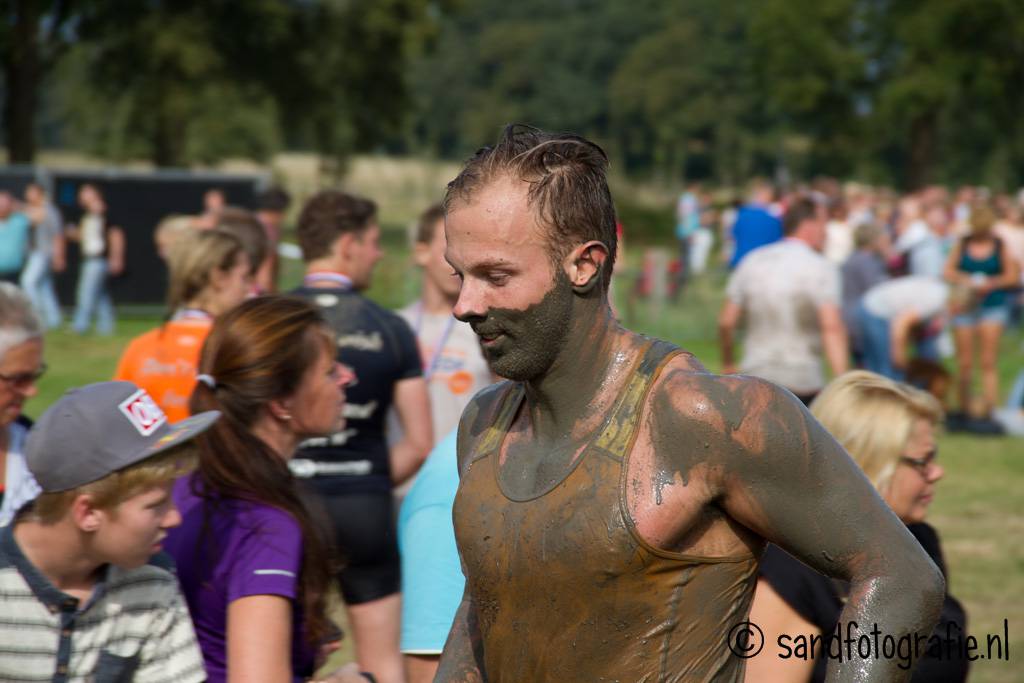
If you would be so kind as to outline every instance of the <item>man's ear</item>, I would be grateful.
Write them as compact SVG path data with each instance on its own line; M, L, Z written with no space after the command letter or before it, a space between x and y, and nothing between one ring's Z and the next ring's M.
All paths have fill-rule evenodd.
M566 257L565 266L574 291L578 294L585 295L599 287L602 279L602 272L606 264L609 253L608 248L603 242L592 240L578 246Z
M70 513L77 528L84 532L91 533L96 532L100 527L105 515L103 511L96 507L93 499L90 494L79 494L72 502L70 508Z
M345 232L336 240L332 248L335 257L342 262L346 262L350 259L352 247L357 238L355 232Z

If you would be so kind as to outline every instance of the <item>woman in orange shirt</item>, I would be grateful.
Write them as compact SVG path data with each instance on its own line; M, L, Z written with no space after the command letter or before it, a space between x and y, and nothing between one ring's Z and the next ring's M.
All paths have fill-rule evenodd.
M131 381L147 391L161 407L172 422L189 416L188 401L195 384L200 351L214 318L244 301L253 283L254 269L241 242L234 234L218 229L206 231L196 231L182 236L173 244L168 257L170 280L168 291L169 319L162 325L133 339L122 354L114 379Z

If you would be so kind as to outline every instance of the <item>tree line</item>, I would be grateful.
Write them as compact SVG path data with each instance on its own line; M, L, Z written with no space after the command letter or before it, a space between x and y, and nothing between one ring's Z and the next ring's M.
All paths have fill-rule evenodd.
M8 25L0 31L4 60L4 131L12 160L31 160L36 136L115 159L147 157L162 165L183 165L241 155L263 160L278 149L310 149L333 159L369 149L460 158L491 139L510 120L577 132L600 140L625 172L671 180L704 179L733 186L754 175L804 177L825 174L913 188L932 182L983 183L1005 188L1024 183L1024 130L1018 113L1024 106L1024 6L1017 0L498 0L152 0L139 4L92 0L5 0Z

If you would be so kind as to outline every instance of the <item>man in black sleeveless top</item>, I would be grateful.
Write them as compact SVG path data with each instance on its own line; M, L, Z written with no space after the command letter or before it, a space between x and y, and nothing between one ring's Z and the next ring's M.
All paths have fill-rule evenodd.
M454 314L474 326L492 370L509 380L477 394L462 417L458 446L461 483L453 514L467 583L465 596L447 642L437 682L539 683L561 681L740 681L745 671L740 653L757 646L756 637L742 638L760 554L769 539L822 573L850 580L852 593L842 619L877 625L884 634L929 634L944 597L941 574L845 453L790 393L761 379L711 375L688 353L623 329L611 315L606 293L616 250L615 213L605 176L607 161L602 149L582 138L511 125L495 147L481 150L449 186L446 201L447 259L463 282ZM832 663L840 681L898 681L907 677L895 661L871 657Z
M397 538L391 488L414 474L432 447L431 417L419 352L410 327L399 317L359 293L369 286L373 269L381 256L375 203L336 191L324 191L311 198L300 213L297 232L307 266L304 284L293 293L316 304L337 335L338 360L353 368L357 379L347 390L346 429L330 437L307 441L290 465L296 476L307 477L322 497L334 524L337 547L346 563L338 578L347 607L360 668L375 674L380 683L398 683L403 680L401 656L399 652L400 584ZM392 404L403 427L403 439L389 448L384 433L385 418Z

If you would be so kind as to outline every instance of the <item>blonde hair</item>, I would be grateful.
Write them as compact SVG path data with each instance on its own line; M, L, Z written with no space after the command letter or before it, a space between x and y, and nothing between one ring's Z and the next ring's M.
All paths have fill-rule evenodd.
M170 275L168 290L168 308L171 313L195 298L210 284L212 271L216 270L227 271L237 264L239 255L245 252L243 245L236 235L222 229L214 229L184 234L175 242L170 251L168 260Z
M816 398L810 406L811 412L848 452L861 468L880 494L885 493L916 421L922 418L936 424L943 418L943 411L940 402L929 393L867 371L855 370L834 379Z
M167 259L174 244L184 236L195 230L192 225L192 217L183 215L173 214L161 220L154 232L154 240L158 253L162 259Z
M40 523L51 524L60 521L67 513L75 499L82 494L91 496L95 508L113 511L117 506L136 495L158 486L163 485L191 472L197 465L198 449L191 441L112 473L96 481L65 491L41 493L31 504L27 514Z
M970 235L973 236L986 235L990 233L998 219L997 215L993 209L987 202L979 201L972 205L969 219Z

